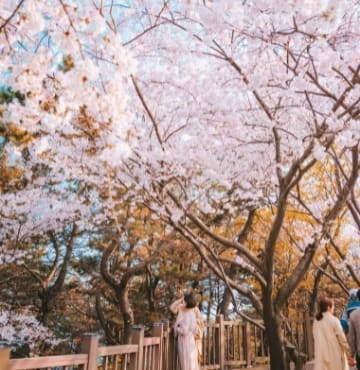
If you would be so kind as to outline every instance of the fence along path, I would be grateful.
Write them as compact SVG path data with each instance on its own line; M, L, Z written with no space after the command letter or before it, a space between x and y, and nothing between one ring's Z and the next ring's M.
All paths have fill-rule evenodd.
M176 353L176 339L168 321L164 320L153 325L151 337L144 337L144 328L140 326L133 327L131 340L131 344L110 346L99 346L99 340L98 336L90 334L84 336L82 340L79 354L72 354L57 356L49 356L18 359L10 359L10 348L0 348L0 370L36 370L40 369L53 370L180 370ZM241 321L226 321L221 314L214 323L206 323L203 339L203 355L201 361L201 370L223 370L238 369L250 367L254 370L268 370L268 350L263 330L253 323ZM304 351L307 347L304 320L296 331L297 340L300 346L298 350Z

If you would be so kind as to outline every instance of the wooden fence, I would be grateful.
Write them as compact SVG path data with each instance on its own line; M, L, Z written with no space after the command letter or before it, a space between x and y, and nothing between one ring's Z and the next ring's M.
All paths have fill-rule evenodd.
M214 323L206 323L202 340L203 354L200 362L201 370L236 369L256 366L253 369L268 369L267 364L269 359L267 348L264 344L263 331L253 324L241 321L225 321L222 315L219 315ZM169 340L169 362L167 370L180 370L176 349L177 343L172 331L170 331Z
M140 326L133 327L130 345L99 346L99 336L90 334L83 336L79 354L73 354L56 356L36 357L20 359L10 359L10 348L0 348L0 370L37 370L41 369L52 370L180 370L176 348L176 339L168 321L162 321L154 324L150 338L144 336L144 328ZM269 369L268 349L263 330L254 323L239 321L226 321L220 314L215 322L206 324L202 341L203 351L201 362L201 370L233 370L251 367L254 370L265 370ZM306 351L311 347L306 336L306 322L302 319L296 324L291 335L295 337L295 343L298 351Z

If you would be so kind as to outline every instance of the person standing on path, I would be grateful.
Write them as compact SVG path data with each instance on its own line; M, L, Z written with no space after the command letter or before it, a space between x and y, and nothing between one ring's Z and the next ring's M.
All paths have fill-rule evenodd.
M349 299L348 303L344 309L340 319L345 334L349 334L349 318L351 313L359 308L360 308L360 301L358 297L358 289L350 289L349 294Z
M339 319L333 315L334 308L334 304L332 300L326 297L319 299L319 311L313 325L313 332L315 349L314 370L349 370L347 355L350 351L349 345L341 325Z
M177 336L178 346L178 354L181 370L199 370L198 356L198 352L195 338L198 333L198 328L196 311L196 304L194 296L191 294L187 294L182 298L177 300L171 304L170 309L173 313L177 315L175 323L175 335Z
M351 314L349 317L349 341L350 345L351 355L352 356L356 358L357 369L360 370L360 309L358 308L351 312ZM357 294L358 300L360 300L360 289L358 289Z

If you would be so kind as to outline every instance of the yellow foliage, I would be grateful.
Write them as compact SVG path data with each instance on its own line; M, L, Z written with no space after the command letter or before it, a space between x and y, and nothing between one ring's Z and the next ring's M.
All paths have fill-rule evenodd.
M63 57L63 64L61 68L65 73L69 71L75 67L75 65L74 60L72 56L68 54Z
M0 192L4 192L9 190L9 185L14 186L18 189L19 189L23 188L24 184L22 179L21 177L24 171L19 168L13 167L8 167L3 163L5 161L0 162Z
M33 136L26 130L25 130L20 126L10 122L0 122L0 134L6 139L12 143L17 145L30 143L33 139Z

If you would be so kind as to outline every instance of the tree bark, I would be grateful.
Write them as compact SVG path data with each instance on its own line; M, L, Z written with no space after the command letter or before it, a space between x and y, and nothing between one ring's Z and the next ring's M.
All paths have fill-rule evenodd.
M128 285L127 282L124 286L117 290L117 297L119 301L119 305L121 313L123 318L124 324L124 334L122 342L124 344L128 344L130 343L131 335L131 331L134 324L134 314L129 300L129 296L128 294L129 292Z
M288 370L286 358L286 350L283 339L282 335L281 318L279 312L277 315L272 309L264 311L264 321L265 331L268 341L270 357L270 366L271 370Z
M41 301L41 308L39 320L45 325L48 325L48 318L53 308L55 299L63 291L66 276L71 259L72 253L74 247L77 230L76 224L73 224L66 245L66 252L62 262L60 262L60 248L55 234L51 233L50 237L56 252L56 256L51 270L47 276L42 281L43 288L38 294ZM54 279L55 281L51 284Z

